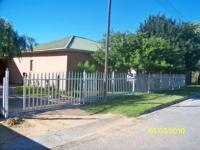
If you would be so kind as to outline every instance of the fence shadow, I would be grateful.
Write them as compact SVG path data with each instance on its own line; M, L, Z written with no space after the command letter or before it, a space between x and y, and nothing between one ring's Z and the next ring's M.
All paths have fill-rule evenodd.
M99 118L92 118L78 117L63 117L65 118L61 117L52 118L48 117L35 117L31 115L30 116L26 116L22 117L25 119L29 119L42 120L53 120L51 121L56 120L95 120Z
M35 141L16 132L5 126L1 124L0 125L0 149L5 150L17 149L21 149L38 150L47 150L48 148Z
M188 96L188 94L195 94L195 95L194 97L193 95L192 98L195 97L193 98L198 98L198 96L195 96L198 95L200 95L195 93L197 93L199 92L200 93L200 86L187 86L187 88L183 88L172 90L155 91L154 93L169 95L175 95L184 96Z
M41 109L30 111L19 113L21 115L25 117L27 116L31 117L29 116L34 116L40 114L48 112L48 114L49 116L54 115L55 115L55 112L53 111L58 111L58 110L60 111L70 109L75 110L80 108L80 105L72 105L66 104L64 105L56 106L44 109ZM49 113L52 112L54 113Z
M80 107L80 105L71 105L65 104L67 105L61 105L61 106L44 109L31 111L24 112L20 112L9 115L12 116L20 116L25 119L29 119L46 120L70 120L93 120L100 119L97 117L91 117L92 114L89 113L81 110ZM58 117L60 115L63 117Z

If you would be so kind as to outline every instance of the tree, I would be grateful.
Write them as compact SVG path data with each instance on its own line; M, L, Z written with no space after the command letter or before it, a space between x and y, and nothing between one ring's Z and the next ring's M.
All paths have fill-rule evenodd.
M135 34L128 32L113 32L111 35L111 41L109 53L109 71L127 71L131 68L137 69L139 71L158 72L162 71L163 72L175 72L175 71L179 72L183 71L185 66L183 66L184 62L184 56L180 53L176 47L172 47L170 40L164 37L150 36L150 38L148 34L139 32ZM95 59L99 64L104 65L104 52L103 47L93 55Z
M140 47L132 52L131 55L131 60L132 68L134 68L141 71L154 72L180 72L185 69L183 68L185 67L181 65L185 62L182 58L183 56L180 55L176 49L171 48L170 41L161 37L157 37L153 36L149 37L144 34L139 34L139 32L135 38L139 41L140 45Z
M36 45L36 43L34 39L30 37L23 35L25 36L19 36L17 32L15 31L14 30L11 24L7 21L6 21L2 18L0 18L0 58L11 57L13 57L20 54L23 51L28 51L32 50L34 45Z
M179 53L181 59L184 59L183 63L181 68L185 68L185 71L191 71L196 70L197 63L200 58L199 52L200 48L200 40L199 27L197 23L190 23L178 22L178 23L174 20L170 18L167 18L163 15L154 15L156 16L151 16L149 17L140 25L139 32L142 33L146 34L149 38L153 36L157 37L161 37L165 39L169 40L171 49L173 49L176 51L171 51L173 57L174 52ZM173 63L177 63L176 58L173 62ZM195 57L193 62L191 59L192 58Z
M131 66L130 61L131 51L133 51L136 45L134 45L134 34L133 34L129 32L112 32L110 36L110 45L108 61L108 67L109 71L127 71ZM98 64L103 65L104 63L104 47L102 47L96 52L95 52L93 56L94 58L98 63ZM104 39L101 41L102 45L105 45L105 36Z
M93 65L90 61L86 60L86 61L78 63L78 64L75 69L75 71L79 72L83 72L84 71L88 73L93 73L97 71L94 63Z
M162 37L169 37L175 34L177 30L177 29L181 23L177 23L176 20L172 19L173 18L168 18L164 15L157 14L159 15L152 15L147 18L144 22L140 24L138 32L143 33L144 33L149 37L153 36Z
M200 24L198 23L178 22L172 18L168 18L164 15L153 15L155 16L150 16L142 23L140 25L138 32L134 34L130 32L113 32L111 35L111 40L109 54L109 71L126 71L132 68L136 69L140 71L155 72L173 72L177 73L182 72L189 72L199 70L200 64ZM99 64L104 65L104 47L103 47L93 55L95 59ZM102 41L103 44L105 44L105 37Z

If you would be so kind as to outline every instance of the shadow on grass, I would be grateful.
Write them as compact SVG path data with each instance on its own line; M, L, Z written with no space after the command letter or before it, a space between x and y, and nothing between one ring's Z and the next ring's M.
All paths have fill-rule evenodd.
M194 92L199 92L200 90L200 85L191 85L189 86L188 86L184 88L173 90L168 90L153 92L155 93L169 95L173 95L184 96L188 96L188 94L192 94Z
M101 102L94 103L92 104L88 104L81 107L83 109L94 114L111 112L115 112L124 114L128 116L136 116L147 110L152 108L179 99L200 91L200 86L189 86L184 88L176 90L161 91L148 94L146 93L141 93L137 95L133 95L125 96L118 98Z
M10 150L13 149L23 149L36 150L34 149L41 150L47 150L48 148L40 144L35 141L33 141L33 140L18 133L5 126L1 124L0 125L0 149Z

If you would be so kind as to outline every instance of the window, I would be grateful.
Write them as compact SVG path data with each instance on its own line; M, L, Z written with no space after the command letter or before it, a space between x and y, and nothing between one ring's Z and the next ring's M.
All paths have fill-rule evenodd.
M33 60L30 60L30 71L33 71Z

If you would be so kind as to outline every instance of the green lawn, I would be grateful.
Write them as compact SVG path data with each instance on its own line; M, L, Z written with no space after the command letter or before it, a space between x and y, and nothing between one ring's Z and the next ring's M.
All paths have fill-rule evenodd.
M159 105L165 104L176 100L192 94L193 92L197 92L200 91L200 86L196 86L192 85L194 86L189 86L184 88L172 91L165 91L147 94L148 93L142 94L137 94L129 96L125 96L123 97L96 103L84 105L80 108L91 113L105 113L109 112L122 114L128 116L137 116L143 113L143 112L155 107Z

